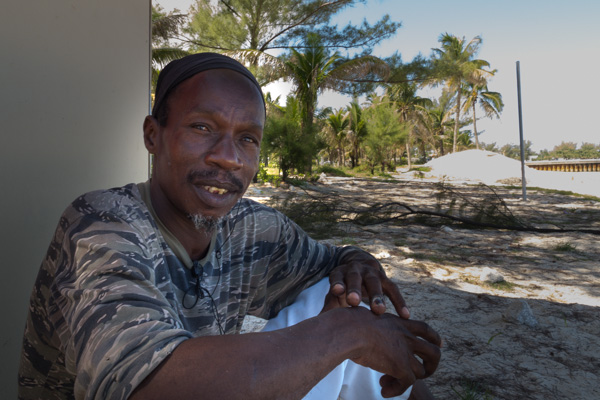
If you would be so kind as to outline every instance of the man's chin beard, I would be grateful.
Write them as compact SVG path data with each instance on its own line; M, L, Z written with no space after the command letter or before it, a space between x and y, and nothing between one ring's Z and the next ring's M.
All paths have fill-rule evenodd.
M196 230L200 232L210 232L214 231L217 226L219 225L223 218L224 217L218 217L218 218L207 216L200 214L188 214L187 216L189 220L193 223Z

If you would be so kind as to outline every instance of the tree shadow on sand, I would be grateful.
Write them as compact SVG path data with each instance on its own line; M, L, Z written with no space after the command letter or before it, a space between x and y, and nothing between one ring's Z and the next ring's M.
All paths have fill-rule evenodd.
M600 306L600 269L596 266L600 255L600 208L595 200L530 190L528 203L520 200L520 190L479 185L450 185L427 182L382 181L346 179L307 187L272 200L271 205L282 210L312 235L335 244L354 244L377 256L388 274L399 286L412 311L412 318L425 320L440 332L445 339L442 360L438 370L428 381L433 392L439 399L459 399L463 398L526 399L600 398L596 373L600 366L600 321L597 317ZM530 307L537 324L530 326L519 322L511 313L524 302ZM480 272L487 267L502 276L503 285L483 281ZM465 392L474 392L475 396L467 397Z

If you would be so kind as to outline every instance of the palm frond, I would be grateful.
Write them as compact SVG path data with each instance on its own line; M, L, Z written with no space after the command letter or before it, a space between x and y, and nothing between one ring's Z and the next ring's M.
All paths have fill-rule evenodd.
M151 30L152 37L157 37L166 40L170 39L173 35L179 31L179 29L187 19L187 14L173 14L173 13L166 15L153 12Z
M186 56L190 54L188 51L179 48L169 47L159 47L152 49L152 62L156 68L163 67L167 64L172 61Z

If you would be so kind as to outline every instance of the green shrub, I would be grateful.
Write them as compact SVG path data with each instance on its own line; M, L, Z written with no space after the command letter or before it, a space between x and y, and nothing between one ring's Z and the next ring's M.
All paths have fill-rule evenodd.
M431 167L423 166L416 166L410 169L410 171L428 172L429 172L431 171Z
M278 186L281 182L281 178L279 175L275 175L269 174L268 170L264 165L263 163L260 163L259 167L259 171L257 173L257 177L260 182L265 183L270 183L274 185L274 186Z
M561 242L554 247L554 250L560 252L575 252L576 250L576 246L570 242Z

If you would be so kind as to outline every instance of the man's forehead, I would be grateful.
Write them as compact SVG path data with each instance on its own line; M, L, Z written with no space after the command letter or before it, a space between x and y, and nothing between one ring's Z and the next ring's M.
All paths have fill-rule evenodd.
M242 75L234 71L222 69L201 72L189 78L174 89L169 97L169 104L177 103L180 111L193 114L220 115L231 106L236 107L236 112L239 116L246 112L252 115L253 121L247 121L249 125L254 125L262 130L264 126L265 112L262 93Z

